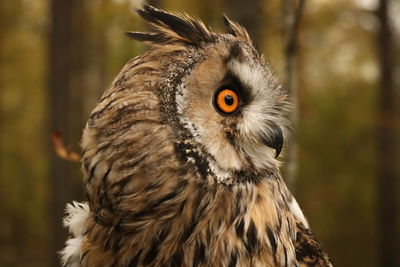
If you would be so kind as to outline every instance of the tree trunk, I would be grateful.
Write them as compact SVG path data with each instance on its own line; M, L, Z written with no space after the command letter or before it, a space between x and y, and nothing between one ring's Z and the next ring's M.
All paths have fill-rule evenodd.
M87 88L86 79L88 66L87 61L88 63L88 11L86 7L87 0L74 0L72 10L71 34L70 55L71 66L70 70L69 97L70 108L68 116L68 128L69 143L66 144L71 147L73 151L80 152L81 149L79 145L84 127L87 119L87 115L84 111L84 105ZM71 184L71 195L68 201L75 200L82 200L84 195L83 190L83 176L81 170L81 165L79 164L69 164L69 171L70 175L69 179Z
M398 169L397 149L398 147L396 129L396 94L393 80L394 62L393 63L394 56L391 30L388 21L388 0L380 0L380 5L377 11L377 16L380 23L380 29L378 33L377 40L380 69L380 84L378 108L377 129L377 133L378 137L377 141L378 179L378 200L379 242L380 266L391 267L400 266L399 256L400 248L398 240L399 234L397 228L400 222L398 216L399 209L397 196L398 194Z
M3 66L3 38L4 22L3 7L4 3L0 0L0 178L3 174L2 175L3 167L3 139L4 141L3 134L3 110L3 106L2 102L4 98L2 95L3 95L3 70L2 72Z
M70 54L72 10L73 1L69 0L52 0L50 10L51 23L50 36L49 73L48 87L49 85L50 127L50 134L58 131L62 133L65 140L68 142L68 132L69 96L68 92L69 86L71 68L70 67ZM68 233L62 226L62 219L64 215L65 204L69 199L71 192L71 188L69 180L68 163L55 155L55 153L51 153L50 160L50 183L51 223L52 240L49 253L52 255L51 260L51 266L59 266L59 260L56 252L61 249Z
M71 108L68 115L69 125L69 130L68 135L71 139L69 145L74 145L74 150L79 149L78 145L80 141L83 127L84 125L84 119L82 115L83 111L83 107L85 87L84 78L85 78L87 49L86 30L87 24L86 17L85 0L73 0L72 15L73 19L70 26L71 30L70 55L70 67L71 65L69 81L69 100L71 104Z
M292 107L291 119L293 130L289 146L288 147L287 160L284 177L288 185L292 191L294 190L297 171L297 159L298 149L297 132L296 134L298 119L298 90L297 67L297 34L301 17L305 4L305 0L299 0L297 5L297 0L283 0L282 2L284 26L284 53L285 57L284 76L284 87L288 92L291 99Z

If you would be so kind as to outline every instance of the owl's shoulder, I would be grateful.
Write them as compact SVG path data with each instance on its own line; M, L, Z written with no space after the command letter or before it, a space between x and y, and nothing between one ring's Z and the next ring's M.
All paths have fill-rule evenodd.
M296 258L300 266L324 266L328 267L333 266L326 252L322 248L320 242L316 238L312 230L304 226L301 222L296 222L296 231L297 229L295 246L296 252Z

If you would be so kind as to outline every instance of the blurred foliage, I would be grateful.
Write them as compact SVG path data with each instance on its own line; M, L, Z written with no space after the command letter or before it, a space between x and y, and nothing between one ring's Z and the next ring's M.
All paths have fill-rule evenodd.
M375 1L360 0L348 1L308 0L300 28L298 58L299 78L299 122L298 135L299 149L298 178L292 190L319 237L337 266L377 266L376 161L375 157L377 90L378 70L375 41L376 31L379 26L373 13ZM1 0L0 8L0 266L46 266L54 249L50 247L49 214L49 158L54 157L48 132L49 102L47 86L48 62L49 0ZM130 30L143 30L147 27L132 11L140 5L139 1L115 0L86 0L75 16L81 16L83 37L80 46L85 51L82 55L83 98L76 107L72 102L70 109L82 109L67 143L79 152L79 139L86 119L100 96L127 60L143 52L147 47L125 37L123 33ZM282 10L280 1L263 1L260 47L279 77L283 77ZM216 31L223 31L221 14L226 12L229 1L204 1L165 0L157 1L162 8L186 12L202 19ZM400 4L393 1L391 13L396 53L396 88L400 88L400 22ZM81 181L80 164L71 163L75 170L73 180Z

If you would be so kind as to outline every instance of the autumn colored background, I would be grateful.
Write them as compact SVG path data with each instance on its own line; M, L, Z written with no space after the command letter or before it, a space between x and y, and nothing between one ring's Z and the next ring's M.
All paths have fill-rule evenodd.
M299 25L292 65L293 76L291 80L297 89L297 133L293 141L297 146L297 159L294 172L283 169L283 173L292 173L288 182L317 235L337 266L399 266L400 251L399 198L399 166L400 112L399 108L400 70L400 0L387 1L387 19L381 5L385 0L306 0ZM142 2L123 0L0 0L0 266L57 266L56 250L60 250L68 232L60 227L66 202L85 199L79 163L63 161L54 154L50 134L60 130L68 147L78 152L81 133L89 114L99 98L127 60L145 51L145 46L126 37L124 31L149 29L134 12ZM282 82L286 85L288 51L285 47L284 6L295 0L195 0L154 0L149 2L161 8L188 13L200 18L215 31L223 31L222 13L246 26Z

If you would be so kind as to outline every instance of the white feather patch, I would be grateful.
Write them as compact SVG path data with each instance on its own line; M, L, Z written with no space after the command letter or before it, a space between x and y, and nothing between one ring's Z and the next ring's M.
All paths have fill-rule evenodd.
M81 244L83 237L85 223L87 218L89 214L89 207L87 203L80 203L75 201L71 204L67 204L66 209L67 216L64 218L63 223L66 228L68 228L69 232L73 235L73 238L67 239L65 247L60 253L62 265L70 267L80 266L81 248Z
M289 205L289 207L291 211L300 222L307 228L309 228L309 224L303 213L296 200L293 198Z

